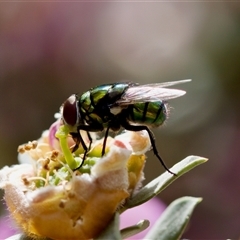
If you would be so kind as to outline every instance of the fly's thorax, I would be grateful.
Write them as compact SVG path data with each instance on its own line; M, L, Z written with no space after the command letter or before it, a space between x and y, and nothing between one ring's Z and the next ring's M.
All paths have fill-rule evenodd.
M122 95L129 86L127 83L116 83L114 84L105 84L91 89L83 94L80 98L78 104L82 118L89 124L98 123L104 125L112 119L114 114L115 116L122 111L115 106L117 100L121 98ZM113 111L116 110L117 112Z
M154 126L156 127L162 125L166 119L167 117L167 108L166 104L162 101L158 101L154 102L138 103L137 103L130 106L129 105L128 120L134 123Z
M79 109L83 118L83 119L86 123L90 125L96 122L100 124L104 123L103 122L103 120L96 111L97 96L95 95L94 97L91 93L91 90L90 90L86 92L80 97L79 104ZM99 97L101 95L100 93Z
M90 92L93 103L92 104L96 106L100 103L104 102L103 103L109 106L109 105L114 104L117 100L121 98L122 95L125 91L127 87L128 89L129 84L127 83L115 83L113 84L107 84L101 85L90 90L89 92Z
M80 98L79 101L79 105L80 111L84 113L85 114L89 112L90 114L94 109L94 105L92 104L92 100L90 96L90 91L86 91L88 92L83 93Z
M82 95L79 102L81 106L81 110L84 112L92 112L98 108L105 107L103 106L109 107L113 104L119 99L120 99L126 88L128 88L129 84L125 83L116 83L114 84L106 84L95 87L84 93Z

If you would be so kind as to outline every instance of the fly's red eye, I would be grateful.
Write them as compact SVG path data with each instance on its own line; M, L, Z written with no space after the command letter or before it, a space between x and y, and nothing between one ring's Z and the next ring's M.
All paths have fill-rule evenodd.
M71 95L63 104L62 111L62 116L65 123L72 126L76 125L78 121L78 110L76 97L75 95Z

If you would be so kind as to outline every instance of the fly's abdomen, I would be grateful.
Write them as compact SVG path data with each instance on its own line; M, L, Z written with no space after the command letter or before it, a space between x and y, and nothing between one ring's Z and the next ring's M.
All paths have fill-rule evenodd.
M167 117L167 111L165 103L164 104L161 100L156 102L137 103L130 106L129 107L129 113L128 120L134 123L141 124L156 126L156 127L163 124Z

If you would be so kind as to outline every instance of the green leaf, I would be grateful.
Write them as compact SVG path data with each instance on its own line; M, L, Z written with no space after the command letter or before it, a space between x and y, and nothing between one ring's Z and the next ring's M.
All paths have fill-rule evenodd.
M154 225L150 232L146 235L145 239L158 240L175 240L180 239L180 238L183 233L185 228L195 207L202 200L201 198L187 197L182 197L172 202L169 206Z
M122 239L128 238L139 233L143 231L147 228L149 227L150 223L148 220L142 220L135 225L122 229L121 232Z
M175 176L167 172L164 173L146 185L138 192L131 198L129 199L121 210L121 212L122 212L128 208L131 208L139 205L147 201L152 198L158 194L174 181L181 176L192 169L201 164L207 161L207 159L202 157L196 156L188 156L188 157L184 159L180 162L174 165L171 169L171 171L178 175L176 176Z
M98 240L120 240L122 239L119 228L119 214L117 213L115 213L115 215L112 221L102 233L95 239Z

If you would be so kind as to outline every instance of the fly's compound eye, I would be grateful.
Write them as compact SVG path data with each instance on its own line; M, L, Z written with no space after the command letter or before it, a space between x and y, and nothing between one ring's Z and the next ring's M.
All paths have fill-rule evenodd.
M63 121L67 124L71 126L73 126L77 124L78 122L78 113L79 115L78 109L76 95L71 95L63 104L62 109L62 113Z

